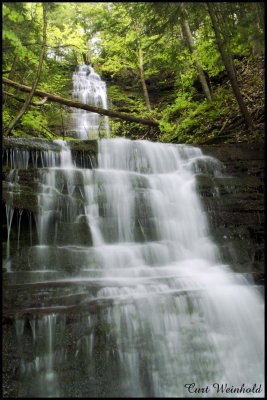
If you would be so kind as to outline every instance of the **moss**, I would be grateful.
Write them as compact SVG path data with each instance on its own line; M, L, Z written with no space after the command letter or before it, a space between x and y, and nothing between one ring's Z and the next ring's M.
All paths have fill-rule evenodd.
M3 150L17 148L23 150L40 150L42 151L49 150L57 152L60 152L61 148L59 144L53 142L45 139L29 138L31 139L23 138L8 138L4 137L2 143L2 148Z
M71 150L89 152L96 154L98 153L98 141L96 140L73 140L69 142L69 147L70 145Z
M7 165L2 165L2 178L3 180L6 179L6 178L10 172L11 170L11 168Z
M238 193L242 193L251 192L251 190L259 192L262 185L262 184L261 180L253 176L245 176L247 177L227 178L215 178L216 184L219 187L220 193L226 193L234 191L238 191Z
M96 322L93 328L96 334L99 335L109 335L113 329L111 324L104 321L98 321L100 322Z
M204 175L200 174L202 175L197 175L197 186L199 190L207 190L212 188L213 186L214 188L214 181L212 177L207 175Z
M17 193L12 193L12 197L10 192L3 192L3 200L6 204L10 204L15 208L22 210L32 211L36 215L38 211L38 207L37 194L29 191L21 191Z

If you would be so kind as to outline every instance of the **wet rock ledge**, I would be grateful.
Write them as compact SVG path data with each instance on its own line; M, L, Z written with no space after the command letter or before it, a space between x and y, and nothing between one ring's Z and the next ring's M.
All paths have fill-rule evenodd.
M248 272L253 273L256 283L262 284L264 280L264 222L265 218L264 197L264 143L253 143L251 144L242 143L238 144L220 144L199 146L205 155L217 158L225 165L224 176L216 178L201 173L198 178L198 189L210 223L211 233L215 242L219 245L222 263L230 264L238 272ZM35 214L37 210L36 191L38 182L37 175L37 168L45 166L46 155L51 151L58 156L61 147L58 143L40 139L3 138L3 183L2 206L9 202L11 195L13 207L18 211L23 210ZM73 140L69 142L73 157L77 167L91 168L96 166L98 141L94 140ZM10 169L10 158L14 152L30 155L28 166L20 169L19 174L20 191L17 193L11 189L8 180L8 173Z
M22 150L26 150L30 151L33 150L46 151L50 150L51 151L60 152L61 147L60 144L55 141L51 141L43 139L29 138L31 139L19 138L8 138L4 137L2 142L3 150L10 149L14 149L16 148ZM70 140L68 142L72 150L77 151L87 151L92 152L96 154L97 152L97 140Z

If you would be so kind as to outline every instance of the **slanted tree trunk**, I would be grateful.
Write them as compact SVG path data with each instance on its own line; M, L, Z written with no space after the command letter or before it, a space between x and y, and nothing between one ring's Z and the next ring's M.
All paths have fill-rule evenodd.
M43 61L45 53L46 39L47 22L46 7L47 7L46 3L42 3L43 11L43 38L40 56L35 78L32 88L25 102L20 110L13 120L11 122L8 127L6 133L5 131L5 135L10 135L13 129L18 122L22 117L27 110L30 104L35 91L38 84L42 68Z
M147 87L145 80L144 72L143 57L143 53L141 43L139 39L138 41L138 46L139 64L140 76L143 90L146 106L148 111L150 112L151 110L151 106L148 92Z
M118 118L126 121L138 123L146 125L159 127L159 122L154 119L142 118L124 113L112 111L89 105L76 101L68 99L49 93L41 91L36 89L34 95L40 97L46 97L48 101L57 102L55 103L63 104L70 107L81 109L88 111L97 113L101 115L106 115L110 117ZM2 78L3 83L25 92L31 92L31 87L17 83L6 78Z
M182 14L181 22L183 33L185 37L188 44L189 49L193 56L194 62L199 78L202 87L205 95L208 101L212 101L212 97L206 78L195 51L194 42L189 24L188 22L187 15L185 8L183 3L181 3L180 7Z
M224 45L216 18L215 13L214 7L214 3L206 3L207 5L212 24L217 44L230 81L231 86L240 109L242 115L248 128L251 129L253 128L253 124L252 119L244 101L237 81L234 67L232 59L230 52L226 50Z

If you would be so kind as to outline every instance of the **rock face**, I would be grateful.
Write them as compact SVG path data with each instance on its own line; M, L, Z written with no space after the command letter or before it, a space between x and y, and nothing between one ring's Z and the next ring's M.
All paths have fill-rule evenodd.
M211 233L220 249L222 262L231 264L235 271L256 273L256 281L261 280L264 267L264 146L260 144L243 144L205 145L199 146L205 155L217 158L224 164L223 176L215 178L208 174L198 176L198 187L204 208L206 209L211 229ZM3 140L3 182L2 205L8 204L12 201L14 212L18 214L22 210L33 214L33 220L37 209L37 197L38 175L37 170L41 165L46 166L46 154L49 149L57 156L60 149L59 144L39 139L29 140L12 138ZM97 154L97 141L75 141L70 141L73 157L78 167L92 168L96 166ZM15 151L22 154L20 162L21 166L18 172L19 190L10 183L8 175L10 162ZM6 213L3 208L3 232L5 237L7 233L7 229L5 217ZM10 246L17 241L15 233L11 232ZM22 224L27 225L25 214L22 218ZM62 229L63 235L69 230ZM28 161L24 159L27 151ZM80 177L77 175L77 185ZM16 160L20 159L16 156Z
M225 177L214 179L199 179L198 184L204 207L207 211L210 223L211 231L215 241L219 246L221 253L222 262L231 264L232 268L236 271L245 272L253 272L256 283L262 283L264 278L264 222L265 218L264 199L264 145L260 144L243 144L205 145L199 146L206 155L212 156L220 160L225 166L224 173Z
M70 274L75 273L73 262L67 250L60 247L43 249L42 253L34 254L35 249L31 245L38 244L35 218L38 205L37 197L38 191L39 167L47 168L49 149L57 158L60 146L43 140L3 139L3 194L2 199L3 237L7 238L11 208L14 213L10 235L9 250L13 257L12 264L13 274L3 274L4 285L3 352L3 397L18 397L25 394L19 392L19 380L21 366L20 359L33 360L34 356L33 334L35 325L34 319L41 311L41 306L45 303L47 308L43 312L53 312L49 302L56 292L58 305L62 306L62 314L59 318L63 320L65 307L72 306L68 313L64 332L57 332L58 345L67 348L69 364L65 365L61 378L63 382L75 381L70 397L88 396L88 378L82 365L77 365L75 354L76 342L87 335L82 329L89 329L84 321L89 317L83 316L84 309L90 310L92 317L90 328L99 331L99 358L106 343L102 341L109 327L101 325L98 320L99 310L110 304L96 302L84 303L81 307L80 302L83 292L70 295L68 289L75 283L66 281L60 283L46 282L39 284L35 283L20 285L21 280L25 283L39 256L41 264L45 258L47 265L54 265L58 272L62 268ZM203 206L206 211L210 224L210 232L219 248L222 263L230 264L235 271L253 274L256 284L262 284L264 276L264 149L261 143L260 144L206 145L200 146L204 154L219 159L224 165L223 174L215 177L207 172L198 175L197 183ZM58 226L57 241L64 246L76 241L90 247L90 234L87 226L82 218L70 227L63 223ZM71 145L73 157L77 166L84 168L91 168L97 165L97 141L72 141ZM19 314L14 317L14 313L22 304L28 309L23 336L18 340L21 325ZM92 288L84 283L84 292L97 291L102 284L96 280ZM37 283L41 273L42 279L49 278L50 270L42 272L35 271ZM140 192L140 221L144 217L149 218L141 203L142 196ZM18 169L15 178L18 185L14 185L14 176L10 176L10 165ZM77 188L82 182L78 172L74 177ZM101 397L101 393L91 390L90 396ZM79 191L77 191L77 207L81 200ZM136 226L137 234L143 235L143 230ZM64 186L64 176L59 174L58 177ZM98 388L97 382L92 382L91 388ZM4 248L8 240L4 239ZM75 392L79 386L79 393ZM63 323L56 326L65 326Z

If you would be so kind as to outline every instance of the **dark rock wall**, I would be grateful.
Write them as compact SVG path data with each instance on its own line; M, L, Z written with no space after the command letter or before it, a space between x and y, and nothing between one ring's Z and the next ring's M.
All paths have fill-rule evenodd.
M264 144L243 144L204 145L200 146L204 154L215 157L225 164L225 168L224 173L225 177L216 179L199 180L199 188L203 204L207 211L210 224L211 233L220 249L222 262L230 264L235 271L246 272L252 272L254 276L256 283L263 283L264 275L264 224L265 218L264 195L264 167L265 163L264 154Z
M210 230L215 242L219 245L222 263L231 264L235 271L255 273L256 281L260 283L264 269L264 152L264 144L243 144L205 145L199 146L204 154L219 159L225 166L223 177L215 178L210 175L199 175L198 180L198 186L203 205L206 210L210 224ZM58 153L59 146L44 140L34 140L4 139L3 144L3 180L2 209L3 213L2 228L5 242L6 233L5 204L12 196L15 211L18 215L19 210L35 213L37 205L36 198L36 169L30 165L28 170L19 170L19 182L22 190L18 193L10 193L10 187L8 183L8 168L6 164L6 155L8 150L17 148L40 153L50 149ZM89 168L96 165L97 141L72 141L71 146L77 166ZM15 232L11 232L11 249L12 247L12 237L16 247L17 237ZM14 230L16 223L18 218L14 218Z
M197 183L203 206L206 210L210 226L210 232L219 247L222 263L231 264L235 271L244 272L252 272L256 283L262 284L264 276L263 272L264 268L264 149L262 144L238 144L236 145L206 145L200 146L204 154L215 157L224 163L225 167L223 176L214 178L213 174L199 174ZM58 152L58 147L43 141L30 142L20 141L17 147L15 138L12 140L4 140L2 212L3 245L6 245L7 226L5 205L9 203L11 197L15 208L10 239L10 251L13 256L13 270L18 271L22 274L28 274L24 269L27 264L27 271L31 266L31 255L29 251L30 245L38 243L35 221L37 185L37 170L35 166L30 164L28 169L21 169L19 173L20 193L12 192L8 183L7 150L17 148L32 151L45 151L50 149ZM19 293L4 289L3 338L3 397L11 397L28 396L20 390L21 358L28 362L34 359L34 349L30 326L26 318L23 339L19 340L16 334L17 326L13 319L9 317L7 307L14 310L18 304L27 305L27 301L32 301L32 296L28 296L29 287ZM77 365L75 353L77 339L85 335L81 330L86 325L82 319L82 310L74 310L73 321L69 319L64 332L60 337L60 346L67 348L69 363L64 365L64 369L57 369L62 382L76 382L70 390L70 397L88 396L88 377L85 372L86 368L82 365ZM72 150L78 166L89 168L96 164L97 143L88 141L87 143L72 142ZM73 243L73 231L65 227L61 230L63 243L67 243L69 234ZM100 393L94 391L99 386L94 381L90 388L92 397L101 397ZM54 263L59 269L57 254L52 253L45 258ZM76 226L75 234L78 238L83 225ZM20 218L20 245L18 251L18 222ZM66 269L71 261L66 253L64 264ZM9 284L17 283L9 278ZM5 287L6 274L3 277ZM43 301L36 295L37 301ZM26 385L35 385L35 381ZM91 315L97 311L92 309Z

